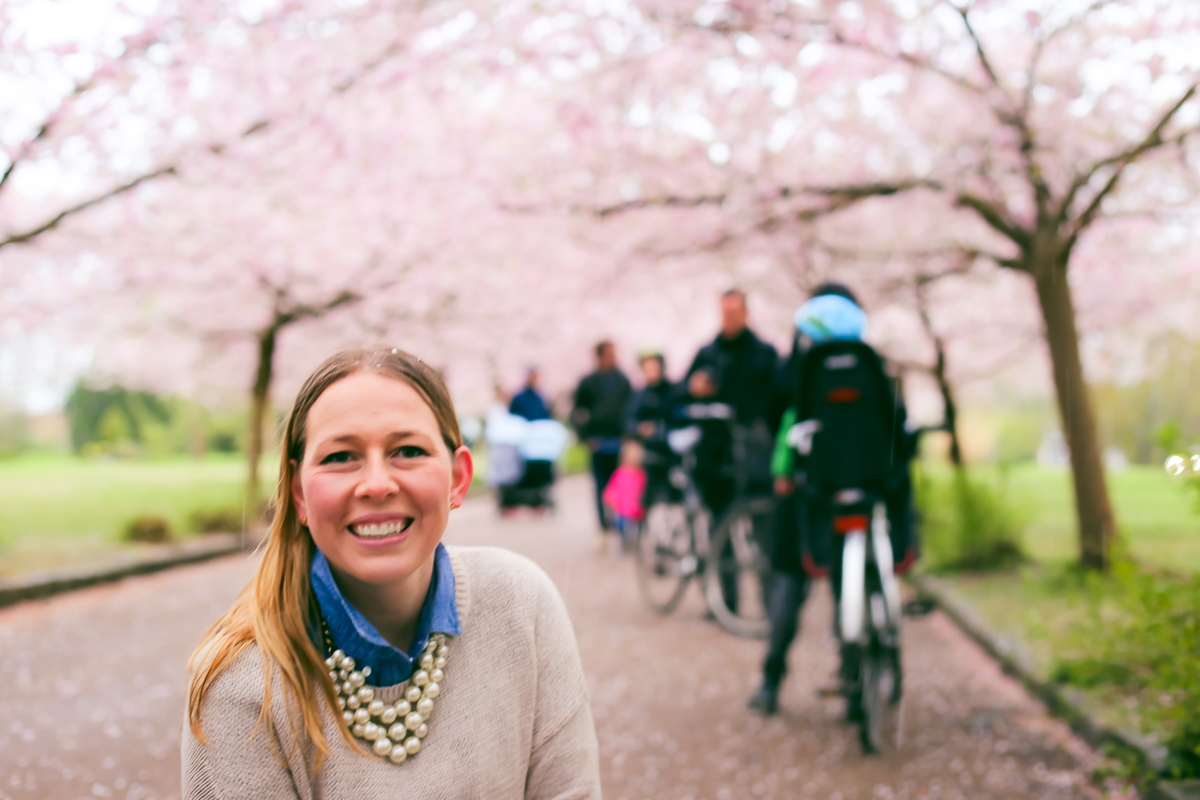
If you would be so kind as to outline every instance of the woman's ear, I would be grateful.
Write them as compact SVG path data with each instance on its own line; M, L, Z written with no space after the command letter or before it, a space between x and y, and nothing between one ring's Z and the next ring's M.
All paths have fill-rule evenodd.
M462 504L471 485L474 473L473 458L469 448L461 446L454 451L452 458L451 493L451 507L456 507Z
M300 469L297 461L293 459L290 461L292 472L292 477L290 489L293 503L298 519L306 519L308 515L301 479Z

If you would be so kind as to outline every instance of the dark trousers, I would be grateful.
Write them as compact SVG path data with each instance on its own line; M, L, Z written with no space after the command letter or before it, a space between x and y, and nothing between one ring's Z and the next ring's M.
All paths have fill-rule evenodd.
M613 521L609 520L605 511L603 499L603 493L608 483L619 464L619 452L612 452L596 451L591 453L591 466L595 484L596 504L599 522L603 530L610 530L613 526Z
M773 575L768 607L770 630L768 650L764 665L764 684L777 689L786 674L786 660L788 651L799 631L799 617L808 595L811 582L803 573L798 574L776 571Z
M716 473L716 469L709 471L699 471L697 475L697 483L701 496L711 515L710 530L714 531L731 505L735 495L735 489L733 481ZM739 603L739 590L736 573L730 570L721 570L719 574L720 588L726 607L736 613ZM733 544L730 538L717 556L723 563L734 558Z

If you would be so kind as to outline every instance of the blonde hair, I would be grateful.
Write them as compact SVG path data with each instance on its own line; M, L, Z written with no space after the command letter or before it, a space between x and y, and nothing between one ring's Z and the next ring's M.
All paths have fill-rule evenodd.
M335 689L323 658L312 642L309 633L319 611L310 583L310 570L316 548L306 528L301 527L291 494L294 466L302 461L305 449L307 417L314 403L329 386L355 373L375 373L396 378L411 386L434 412L443 440L452 454L463 444L450 394L440 375L413 355L394 348L344 350L328 359L309 377L298 394L286 425L275 513L257 573L244 588L232 607L211 627L189 661L188 718L192 734L202 743L206 741L201 725L201 711L205 695L225 669L252 644L257 646L262 657L265 686L261 713L251 737L265 726L268 740L273 742L271 708L273 671L278 670L297 744L301 727L316 748L314 772L330 751L321 729L321 697L337 712ZM339 725L343 738L356 750L362 751L344 726Z

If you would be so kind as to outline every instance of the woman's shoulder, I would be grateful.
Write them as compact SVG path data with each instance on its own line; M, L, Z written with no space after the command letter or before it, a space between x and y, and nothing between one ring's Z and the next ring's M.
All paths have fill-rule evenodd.
M261 708L266 684L263 656L257 644L251 641L226 663L214 677L204 694L204 704L206 710L241 708L249 706L256 709ZM197 673L193 673L194 680Z
M527 604L534 607L544 602L548 596L557 599L558 591L549 577L541 567L527 557L506 549L495 547L446 545L457 580L469 594L472 607L483 598L488 598L488 607L496 607L501 597L506 601L502 605L517 607Z

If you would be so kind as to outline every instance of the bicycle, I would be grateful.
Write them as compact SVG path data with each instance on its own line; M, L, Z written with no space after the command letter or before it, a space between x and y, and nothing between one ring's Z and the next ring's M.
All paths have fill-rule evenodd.
M647 451L647 462L662 459L658 467L665 467L665 484L653 485L648 493L651 497L636 539L636 563L639 587L644 598L653 611L664 615L672 613L682 599L690 580L701 574L707 547L706 516L694 478L695 448L702 436L698 427L691 426L669 432L665 438L673 459Z
M769 597L772 575L770 560L767 550L775 502L772 496L752 493L752 429L736 423L732 407L720 406L721 410L709 415L709 419L718 419L730 426L730 460L723 472L734 481L734 498L717 523L709 542L709 555L702 585L709 608L717 622L730 633L744 638L766 638L770 630L768 617Z
M900 657L900 627L903 614L886 509L883 499L869 494L860 489L844 489L834 495L833 530L841 536L841 586L837 612L837 633L843 648L843 679L850 718L858 718L863 753L878 753L895 744L899 730L899 706L902 696L902 671Z

